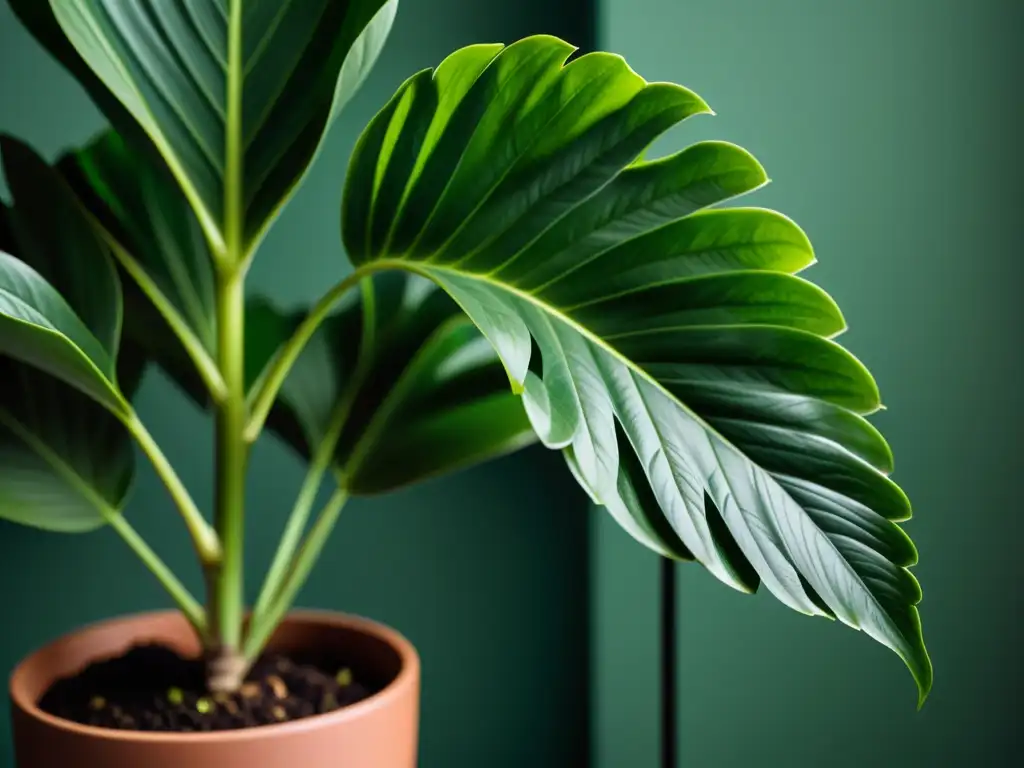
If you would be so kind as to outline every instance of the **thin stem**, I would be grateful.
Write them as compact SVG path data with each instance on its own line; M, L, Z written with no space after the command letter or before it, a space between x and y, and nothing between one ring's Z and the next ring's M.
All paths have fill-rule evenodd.
M251 663L257 656L293 602L319 557L341 511L348 499L348 492L343 488L338 488L328 501L307 536L282 588L267 612L258 621L254 619L243 650L245 659Z
M101 236L111 249L116 259L125 270L135 281L164 319L187 353L215 403L221 402L225 395L225 385L215 362L200 340L159 288L137 261L99 222L94 220L95 225Z
M243 437L246 420L244 380L244 270L241 264L244 252L243 164L242 137L242 0L232 0L229 4L226 119L225 124L224 231L224 252L217 274L218 364L225 386L225 396L216 411L216 504L215 525L222 541L223 555L219 570L207 576L212 582L211 615L213 633L220 659L230 659L240 647L244 608L244 575L243 571L245 476L249 448Z
M324 438L310 466L288 520L271 565L266 575L257 600L252 612L253 620L257 620L266 613L273 599L279 592L289 564L299 545L324 475L332 460L337 442L336 435L332 440L329 436Z
M338 441L353 405L371 364L373 352L376 327L376 306L374 286L371 278L365 277L360 284L362 299L362 332L357 364L345 392L331 416L327 429L316 451L288 521L271 566L267 573L256 604L252 613L253 621L259 621L281 589L281 584L287 573L288 566L295 554L324 476L334 458Z
M261 376L250 399L250 418L246 428L246 438L250 443L257 439L278 393L294 363L319 326L339 301L347 292L370 274L381 269L377 264L368 264L352 273L329 290L315 305L287 342L280 348Z
M243 0L229 0L229 12L227 58L227 92L225 124L224 233L225 258L222 264L221 272L232 272L240 267L245 254L243 192L244 170L242 103L244 80L242 66L242 12Z
M206 567L217 564L221 557L221 545L217 534L202 515L184 485L156 442L134 412L122 418L124 423L152 464L182 515L202 564Z
M200 638L206 638L207 626L204 609L162 560L150 547L141 536L120 513L108 517L108 524L115 530L162 585L172 598L193 627Z

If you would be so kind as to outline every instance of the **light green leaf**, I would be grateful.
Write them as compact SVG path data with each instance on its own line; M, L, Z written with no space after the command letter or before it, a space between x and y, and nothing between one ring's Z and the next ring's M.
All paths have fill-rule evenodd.
M347 488L355 494L379 493L474 464L524 446L536 439L516 397L508 391L507 380L493 350L451 300L428 281L412 276L389 274L374 278L373 339L369 359L361 361L363 301L350 302L322 324L288 375L268 425L305 456L310 457L330 434L340 410L349 417L337 438L333 466ZM250 305L247 333L251 364L250 379L255 379L260 362L269 360L275 349L289 337L304 315L283 313L263 300Z
M794 274L815 261L809 242L797 226L778 213L752 208L708 209L766 183L765 171L746 151L724 142L701 142L666 158L640 159L654 138L691 115L710 111L700 98L675 84L647 84L618 57L597 52L564 64L572 49L560 40L541 35L504 48L476 47L455 53L435 70L411 77L363 132L349 168L342 213L344 244L355 265L409 270L431 279L452 295L498 352L543 443L562 450L578 482L637 539L661 554L697 560L725 583L745 591L763 584L785 604L806 614L835 616L898 652L926 695L933 677L916 609L921 590L906 567L917 561L913 545L895 522L910 517L909 501L887 475L893 466L886 441L863 417L879 407L879 393L867 369L833 340L846 326L829 295Z
M6 357L0 357L0 518L52 531L72 533L89 531L104 524L121 511L131 483L134 456L129 435L115 417L77 391L47 375Z
M152 0L49 0L54 17L80 58L93 73L83 74L61 40L54 40L52 24L41 11L21 7L19 14L62 61L72 60L70 67L92 93L97 76L122 106L105 111L120 130L127 110L163 156L197 214L211 242L223 250L237 221L243 251L248 254L299 182L314 157L332 119L360 85L380 52L396 12L397 0L296 0L280 3L233 0L190 0L186 2L156 2ZM99 107L109 107L110 98L99 98Z

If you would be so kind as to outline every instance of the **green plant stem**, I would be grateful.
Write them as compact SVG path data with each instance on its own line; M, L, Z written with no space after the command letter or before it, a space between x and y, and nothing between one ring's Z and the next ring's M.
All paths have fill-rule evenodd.
M200 638L205 640L207 633L207 624L204 609L162 560L150 547L140 535L121 514L113 514L107 518L109 525L115 530L162 585L178 606L195 630Z
M228 395L216 411L216 512L215 525L222 542L222 556L214 587L215 623L215 636L224 649L237 649L240 643L244 608L244 586L243 569L245 478L249 447L243 437L246 413L244 395L243 347L244 341L244 281L238 273L220 280L218 287L219 362Z
M217 534L199 511L186 488L156 442L134 412L130 413L122 419L129 431L149 459L182 515L202 564L206 567L214 566L221 560L222 548Z
M312 459L311 464L297 498L271 566L267 573L252 614L253 622L259 622L279 593L289 565L296 552L325 473L334 459L337 444L356 397L368 371L372 358L376 326L376 302L372 279L367 277L360 282L362 298L362 332L357 364L344 394L331 417L328 427Z
M275 355L254 389L249 408L250 417L246 429L246 438L250 443L257 439L278 393L294 363L313 334L343 296L371 273L380 269L375 263L361 268L342 280L328 291L314 306L290 338Z
M348 499L348 492L343 488L338 488L325 505L307 536L281 589L271 604L267 612L258 620L254 618L244 645L243 653L246 660L251 663L257 656L293 602L317 560L328 538L341 511Z
M213 638L217 645L215 661L230 660L240 649L244 612L244 523L245 477L249 448L243 437L246 420L244 369L245 273L241 263L244 246L242 115L242 0L229 0L227 88L225 134L224 250L218 263L217 298L218 367L225 386L225 396L215 413L216 475L215 525L222 542L223 554L219 568L208 576L212 588L209 596ZM230 690L241 680L232 680L222 683Z
M253 622L258 621L268 610L274 598L279 592L289 564L298 547L324 476L333 458L340 429L336 429L333 435L325 436L310 466L288 520L271 565L266 575L256 603L252 611Z
M149 299L181 343L192 362L215 403L221 402L225 395L225 385L216 364L199 339L176 309L138 262L95 218L90 216L97 230L108 245L118 262L132 278Z

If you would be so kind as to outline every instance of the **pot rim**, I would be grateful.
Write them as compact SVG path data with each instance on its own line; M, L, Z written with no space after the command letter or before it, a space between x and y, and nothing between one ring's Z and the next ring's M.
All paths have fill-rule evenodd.
M8 688L12 705L26 715L53 728L93 738L119 742L174 743L186 742L211 744L258 740L298 734L355 720L377 709L386 708L396 699L402 698L406 689L418 685L420 660L415 648L408 639L392 628L363 616L328 610L301 609L290 612L283 621L304 620L346 627L383 640L399 654L401 665L397 676L383 689L365 699L329 713L310 716L283 723L228 730L196 733L135 731L101 727L77 723L45 712L29 699L18 684L20 675L35 657L55 645L83 632L106 625L127 621L138 622L181 615L179 611L172 609L129 614L88 623L45 644L21 660L10 675Z

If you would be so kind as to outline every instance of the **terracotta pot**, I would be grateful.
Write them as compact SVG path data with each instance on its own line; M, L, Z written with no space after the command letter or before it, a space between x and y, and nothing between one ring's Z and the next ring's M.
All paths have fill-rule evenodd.
M115 730L82 725L46 714L35 705L42 694L56 679L74 674L92 661L121 654L135 643L159 641L191 656L199 652L197 641L184 619L175 612L158 612L105 621L66 636L29 655L15 670L10 681L16 759L18 768L186 768L413 768L416 764L420 673L418 654L408 641L390 628L361 618L324 612L299 612L291 615L277 631L270 645L278 651L337 649L356 667L366 669L391 683L372 697L337 711L286 723L217 733L158 733Z

